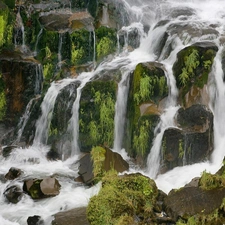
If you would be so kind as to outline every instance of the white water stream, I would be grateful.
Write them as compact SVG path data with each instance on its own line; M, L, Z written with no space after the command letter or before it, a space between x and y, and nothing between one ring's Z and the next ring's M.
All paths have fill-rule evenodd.
M26 194L18 204L8 204L3 195L4 190L13 183L0 181L0 225L26 225L26 221L29 216L40 215L44 220L46 225L50 225L52 218L51 216L57 212L87 205L90 197L98 192L99 186L88 188L74 181L74 179L77 175L78 169L75 163L78 159L79 153L78 136L79 126L79 117L78 113L79 107L79 103L82 89L95 75L104 70L120 69L122 73L122 79L118 86L115 121L115 138L113 147L115 151L122 153L122 140L124 124L127 101L127 83L129 79L129 72L132 71L139 62L153 61L157 60L164 65L170 92L165 105L164 112L161 116L161 120L157 127L161 130L155 137L154 143L148 158L148 166L147 170L142 172L148 176L155 178L158 187L167 193L173 188L179 188L188 182L193 178L200 175L203 169L215 173L220 166L224 156L225 142L225 118L223 114L225 111L225 90L221 60L222 45L219 44L219 37L223 35L224 26L225 2L221 0L189 0L185 1L177 0L157 0L149 2L148 0L122 0L129 15L130 25L122 28L128 32L134 28L138 28L141 42L140 47L131 52L126 49L109 62L105 62L99 65L94 71L87 73L81 73L77 78L71 79L65 79L58 82L53 82L47 92L44 98L41 106L42 114L37 122L34 145L26 149L17 149L6 159L0 156L0 174L6 174L11 167L16 167L21 169L24 173L20 180L15 180L14 184L22 186L21 180L25 178L35 178L56 175L62 187L58 196L40 201L34 201ZM177 90L175 81L172 71L172 66L176 59L176 55L182 48L195 42L205 40L215 41L220 49L215 59L211 75L212 79L209 83L209 89L212 102L210 106L214 114L214 134L215 148L213 153L211 162L205 162L182 167L178 167L162 175L157 176L159 165L161 140L164 130L168 127L174 126L173 119L175 112L179 107L177 104ZM48 132L56 99L59 93L63 88L76 80L81 83L77 91L77 97L73 106L73 115L70 121L68 128L73 134L73 148L72 157L64 161L48 161L45 156L49 149L46 145L48 138ZM190 24L202 30L202 28L208 29L210 23L216 27L217 34L197 35L185 32L181 33L174 32L167 40L161 54L157 56L156 51L160 44L160 40L167 28L175 24ZM174 18L171 13L176 9L184 9L192 13ZM161 20L171 20L167 24L154 29L154 26ZM146 24L150 27L148 34L144 34L143 30ZM167 56L169 45L172 49L171 53Z

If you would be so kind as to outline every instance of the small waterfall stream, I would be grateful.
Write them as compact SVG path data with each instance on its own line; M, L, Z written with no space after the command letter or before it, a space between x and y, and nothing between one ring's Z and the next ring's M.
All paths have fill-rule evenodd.
M79 110L82 91L86 84L103 71L120 70L122 75L118 85L114 122L114 137L113 150L122 155L123 139L128 96L130 75L138 63L156 61L162 64L166 75L169 93L160 116L160 121L155 129L155 138L147 160L147 168L141 172L149 177L154 178L159 188L167 193L173 188L178 188L184 185L194 177L199 176L203 170L214 172L218 169L225 154L224 149L225 143L224 116L225 106L224 102L225 96L224 74L221 61L224 48L218 41L219 36L223 34L224 26L224 13L220 10L225 8L225 3L219 0L214 1L210 0L203 1L195 0L185 2L178 0L157 1L139 0L116 0L123 3L129 18L124 17L124 26L121 31L125 32L125 47L123 52L120 48L118 40L118 53L114 58L97 65L95 56L96 52L95 32L93 30L94 48L93 62L94 66L93 71L80 73L76 78L68 78L53 82L45 95L41 105L41 114L36 124L36 131L33 145L26 149L17 149L6 159L0 155L0 173L5 175L12 166L20 168L24 171L23 178L28 178L58 175L62 186L59 195L53 198L34 201L28 196L24 195L18 204L6 205L3 193L10 183L8 180L5 184L0 181L0 224L9 225L26 225L26 219L33 215L40 215L44 220L46 225L51 224L53 214L63 210L67 210L79 207L87 206L89 199L98 192L100 186L95 186L88 188L73 180L78 174L78 169L75 163L80 156L79 139ZM172 67L176 59L177 53L185 47L202 40L215 42L219 49L210 76L209 87L211 106L214 116L214 130L215 148L212 156L212 160L176 168L164 174L159 174L162 138L165 130L170 127L175 127L174 118L179 107L177 101L178 93ZM47 145L49 129L56 100L62 89L73 82L78 82L79 86L76 90L76 97L72 107L71 117L66 131L72 135L71 143L72 149L71 156L68 160L48 161L45 156L50 149ZM210 24L217 24L218 36L215 40L214 35L204 35L191 37L188 33L173 33L172 26L194 24L207 29ZM138 32L140 44L136 49L128 52L129 38L129 33L135 30ZM27 121L34 98L28 104L20 125L17 141L19 141ZM41 88L38 84L41 79L42 68L38 64L35 89L35 95L39 95ZM173 16L169 13L173 7L188 11L187 15ZM61 66L62 57L61 55L63 34L59 34L58 53L58 65ZM24 36L24 28L21 17L18 11L17 22L22 33L22 45L25 45ZM166 31L171 32L160 52L158 51ZM42 28L37 37L35 48L36 53L39 39L42 33ZM104 15L103 22L108 22L107 11L103 11ZM17 33L14 37L15 46L19 44ZM170 20L167 24L159 26L158 22ZM22 187L20 180L16 180L15 184ZM150 27L147 35L144 31L146 26ZM126 24L129 19L130 24Z

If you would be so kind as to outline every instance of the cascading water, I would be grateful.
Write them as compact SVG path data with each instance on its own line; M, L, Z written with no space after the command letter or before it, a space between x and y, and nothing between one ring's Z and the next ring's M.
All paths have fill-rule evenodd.
M96 75L103 71L109 71L113 69L120 69L122 74L122 78L118 86L115 120L115 128L114 133L115 137L113 149L121 154L122 138L124 131L125 115L127 103L127 98L129 75L134 69L139 62L147 62L157 60L164 65L164 70L167 77L167 81L169 88L169 95L166 100L160 122L156 129L154 142L148 158L148 168L144 173L149 176L155 178L159 188L166 192L173 188L177 188L190 181L192 177L199 176L204 169L214 172L219 168L223 155L225 133L224 128L220 126L223 122L224 103L223 102L225 90L223 80L223 74L221 62L222 45L216 57L211 74L213 78L209 84L210 88L212 102L211 107L214 114L215 148L211 163L207 162L182 167L178 167L162 175L157 175L159 171L160 154L161 142L163 133L166 128L175 126L173 119L178 108L177 101L178 92L172 70L172 65L176 60L176 56L179 51L186 46L198 41L207 40L214 41L218 45L218 40L223 31L223 13L220 9L225 8L225 3L219 0L214 1L210 0L203 1L195 0L185 2L176 0L158 1L151 1L123 0L124 8L129 12L127 18L123 17L126 26L121 30L130 31L137 28L140 39L140 47L130 52L126 49L109 62L105 62L101 64L93 71L86 73L81 73L77 78L71 79L65 79L52 83L45 96L41 105L42 113L37 122L34 143L29 149L17 149L5 160L0 154L0 173L5 175L12 166L17 167L23 170L24 174L20 179L28 178L48 176L55 174L59 175L59 180L62 186L59 195L53 198L38 201L34 201L28 196L24 195L21 201L15 205L6 203L3 193L6 188L10 185L10 180L3 184L0 180L0 224L9 225L25 225L27 217L35 215L40 215L44 220L47 225L51 223L52 215L62 210L66 210L87 205L90 197L98 191L99 187L87 188L78 184L72 179L77 176L77 168L74 168L74 163L78 159L79 153L79 103L83 87ZM73 105L72 116L69 123L68 132L72 133L73 138L72 142L73 149L71 153L72 157L64 161L48 161L45 156L49 149L47 145L49 128L56 99L61 90L72 82L80 82L80 86L77 89L76 99ZM198 36L187 32L179 33L174 32L171 27L182 24L193 24L201 28L206 28L212 23L217 25L217 34L218 38L214 40L214 35L202 35ZM160 52L157 52L164 34L168 28L170 35ZM182 12L188 12L187 15L169 16L173 8L184 9ZM170 22L157 28L157 22L166 20L170 20ZM21 180L15 180L14 185L23 186ZM144 31L145 26L149 26L148 36ZM61 63L61 58L58 58L58 62ZM38 95L38 86L35 91ZM127 24L128 19L131 24ZM27 107L29 113L29 103ZM189 37L193 35L193 39ZM170 47L171 51L167 51Z
M43 28L41 28L37 36L37 39L35 45L34 52L35 56L37 54L37 50L38 44L40 40L43 30Z

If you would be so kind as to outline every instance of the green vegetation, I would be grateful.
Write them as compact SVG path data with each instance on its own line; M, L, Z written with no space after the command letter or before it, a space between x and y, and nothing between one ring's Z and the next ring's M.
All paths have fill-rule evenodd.
M0 94L0 121L3 120L6 112L6 97L4 92L3 90Z
M88 84L83 88L80 104L80 114L79 112L80 118L79 122L80 128L80 136L81 144L83 149L89 149L93 146L102 145L111 147L113 143L114 133L114 122L115 110L116 94L116 90L117 84L113 81L103 82L105 81L94 81Z
M205 171L203 171L202 175L199 182L199 185L202 189L207 190L211 190L217 188L224 187L225 185L225 179L224 175L220 176L222 175L214 174L214 175Z
M74 31L74 32L70 34L71 44L71 61L72 65L79 65L89 62L87 61L92 61L93 57L93 42L90 35L91 35L91 33L84 29L80 29L82 30Z
M93 147L91 151L91 158L93 162L93 169L94 177L95 181L100 181L103 176L105 171L103 171L103 162L104 164L106 150L104 148L97 146L98 147Z
M96 29L96 44L97 56L98 60L103 58L108 55L116 51L116 46L117 39L116 34L116 30L115 30L111 28L103 27L99 27L101 28Z
M138 131L136 131L133 140L133 147L138 155L145 156L147 152L149 152L150 149L148 149L149 145L148 145L151 133L150 131L151 129L151 121L145 120L144 120L139 127Z
M115 174L107 173L102 180L102 187L98 195L91 198L87 208L87 217L91 225L126 225L134 223L134 216L141 218L144 225L148 218L153 217L153 207L156 202L156 198L158 194L157 188L154 181L140 174L135 174L125 175L120 177Z
M185 152L184 148L184 145L183 140L179 139L179 158L182 159L184 155L184 150Z
M195 73L195 69L199 66L200 62L199 61L199 54L197 50L196 49L192 49L190 53L186 56L184 58L184 67L182 69L182 73L177 77L179 77L179 81L183 87L185 85L190 81L190 79L194 77Z

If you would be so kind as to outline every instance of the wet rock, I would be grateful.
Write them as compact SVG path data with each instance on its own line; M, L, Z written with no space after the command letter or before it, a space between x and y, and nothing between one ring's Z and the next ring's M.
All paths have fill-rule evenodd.
M8 157L11 153L13 149L17 148L19 146L5 146L7 147L3 147L2 150L2 154L4 157Z
M4 191L4 195L9 202L12 203L16 204L17 203L20 201L23 195L23 192L19 186L15 185L12 186L8 188Z
M212 152L214 142L213 139L213 115L211 111L205 106L201 105L193 105L186 109L181 108L178 110L176 120L179 128L170 128L165 130L162 141L162 145L163 159L161 172L165 172L177 166L181 166L195 163L200 162L209 158Z
M115 152L114 152L107 148L105 148L104 160L102 162L102 171L108 171L112 169L116 170L118 172L123 172L129 169L129 164L124 160L123 159L121 155ZM91 154L88 153L79 160L80 165L79 167L79 171L78 173L82 179L84 183L88 184L88 185L92 183L94 178L93 167L93 162L91 158Z
M52 221L52 225L66 225L89 225L89 222L87 221L86 214L86 208L76 208L68 211L60 212L54 215L54 220Z
M166 213L175 220L176 222L178 218L188 219L188 217L204 212L206 215L211 213L218 208L219 208L222 203L222 201L225 196L225 188L216 189L207 191L202 189L198 187L185 187L181 189L176 191L171 191L165 199L164 203L165 205Z
M27 225L44 225L44 221L43 220L40 216L36 215L28 217L27 221Z
M219 48L213 43L207 41L200 43L196 43L181 50L177 55L177 60L173 66L173 70L176 80L177 86L179 89L179 101L181 105L185 107L189 107L195 104L203 104L207 105L209 99L206 86L208 81L208 77L212 67L214 58Z
M52 197L58 195L60 190L61 185L59 183L57 179L53 178L46 178L42 179L33 179L25 181L24 180L23 190L27 193L34 199L39 199L48 197Z
M60 32L64 31L71 31L75 30L84 29L91 31L93 30L93 19L89 13L87 12L79 12L73 13L60 11L54 12L52 10L52 12L41 15L39 19L41 24L48 30L52 31L56 31Z
M22 174L22 170L14 167L11 167L8 172L5 176L6 179L8 180L12 180L17 178Z

